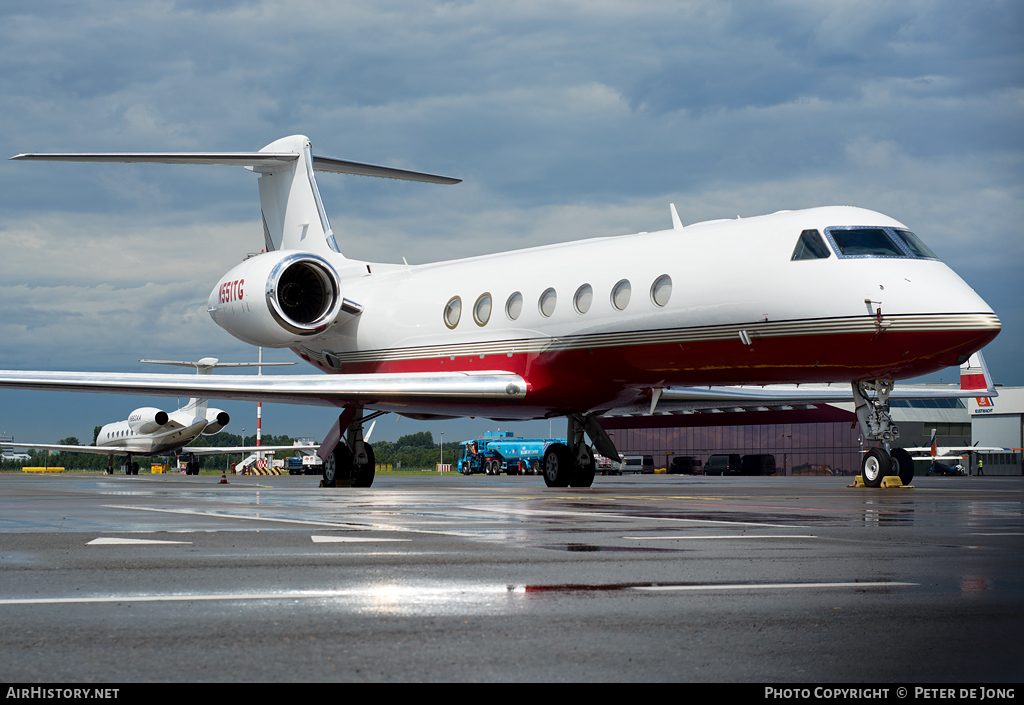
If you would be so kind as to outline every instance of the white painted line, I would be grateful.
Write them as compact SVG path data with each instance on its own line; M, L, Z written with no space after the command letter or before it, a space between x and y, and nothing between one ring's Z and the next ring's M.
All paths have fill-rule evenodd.
M996 533L974 533L968 534L974 536L1024 536L1024 533L1018 532L998 532Z
M703 540L726 539L738 540L753 539L815 539L819 537L812 535L718 535L696 536L688 535L686 536L624 536L623 539L642 540Z
M760 584L708 585L677 585L655 586L637 586L632 589L647 591L689 591L712 590L747 590L829 588L866 588L904 586L917 586L919 583L889 582L845 582L841 583L794 583Z
M107 505L107 508L126 509L159 513L177 514L191 516L197 516L208 518L226 519L283 523L341 528L349 528L355 525L350 523L300 520L265 517L257 517L214 512L205 512L193 510L177 510L146 507L127 506Z
M325 536L320 536L314 535L310 537L314 543L355 543L378 542L408 542L412 539L389 538L369 537L365 538L357 537Z
M637 521L672 522L734 526L749 526L779 528L802 528L797 526L759 522L751 522L701 519L689 519L674 517L665 517L619 514L607 512L573 511L557 510L505 509L490 507L486 508L465 506L460 508L468 510L489 512L498 514L581 517L608 519L617 519Z
M128 509L143 511L201 517L206 518L306 525L354 531L365 530L394 531L464 537L477 537L473 533L449 531L436 531L410 528L394 525L370 523L317 521L238 515L216 512L205 512L194 510L179 510L145 507L110 505L105 508L120 509Z
M192 542L180 541L172 541L148 539L118 538L96 538L85 545L142 545L165 544L187 544L191 546Z
M338 597L348 593L342 591L326 591L322 592L282 593L259 594L255 593L200 594L196 595L121 595L97 597L46 598L6 599L0 600L0 606L11 605L73 604L78 603L117 603L211 601L287 599L300 599Z

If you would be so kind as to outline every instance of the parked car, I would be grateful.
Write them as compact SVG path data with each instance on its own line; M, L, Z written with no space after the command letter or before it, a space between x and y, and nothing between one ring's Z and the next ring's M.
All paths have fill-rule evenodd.
M668 474L684 474L688 475L697 473L697 468L701 467L701 460L689 456L675 456L672 460L668 470Z
M741 473L742 469L742 462L740 454L716 454L709 457L707 462L703 466L703 475L737 475Z
M747 476L751 476L774 475L776 471L776 463L774 455L766 454L743 455L741 463L741 474Z

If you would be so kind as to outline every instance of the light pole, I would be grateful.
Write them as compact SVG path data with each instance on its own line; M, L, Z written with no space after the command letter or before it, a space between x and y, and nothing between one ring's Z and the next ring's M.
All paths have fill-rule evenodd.
M442 430L439 435L441 435L440 446L441 455L439 471L443 471L443 438L444 432Z

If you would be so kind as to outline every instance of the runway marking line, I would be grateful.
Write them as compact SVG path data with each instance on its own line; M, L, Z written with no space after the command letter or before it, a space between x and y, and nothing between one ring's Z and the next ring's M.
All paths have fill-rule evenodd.
M753 539L815 539L819 537L812 535L706 535L704 536L625 536L622 539L643 540L708 540L723 539L730 540Z
M291 600L370 596L379 596L380 590L376 588L362 589L356 588L325 591L303 591L276 593L243 593L147 595L116 595L89 597L20 598L0 599L0 606L74 604L218 601ZM620 585L561 585L513 586L505 585L477 588L476 592L495 594L594 591L607 591L611 592L627 589L655 592L795 589L912 587L921 584L905 582L825 582L817 583L735 584L651 585L624 584Z
M148 539L116 538L107 538L101 537L88 542L86 545L92 546L95 545L142 545L175 544L185 544L190 545L193 543L188 541L175 541Z
M499 514L528 515L572 516L640 521L664 521L735 526L749 526L779 528L801 528L793 525L777 524L762 522L750 522L702 519L690 519L674 517L654 517L639 515L632 515L604 512L569 511L518 509L509 509L473 507L464 506L460 509L469 510L491 512Z
M750 590L783 589L832 588L861 588L918 586L920 583L900 582L835 582L831 583L793 583L759 584L705 585L675 585L653 586L637 586L632 589L647 591L685 591L708 590Z
M387 538L367 537L369 538L358 537L326 536L312 535L311 540L315 543L356 543L379 542L410 542L412 539Z

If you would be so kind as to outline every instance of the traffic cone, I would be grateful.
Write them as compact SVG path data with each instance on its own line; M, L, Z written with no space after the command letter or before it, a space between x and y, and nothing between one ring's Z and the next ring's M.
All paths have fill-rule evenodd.
M222 473L222 477L219 484L228 484L228 483L226 479L226 474L223 470Z

